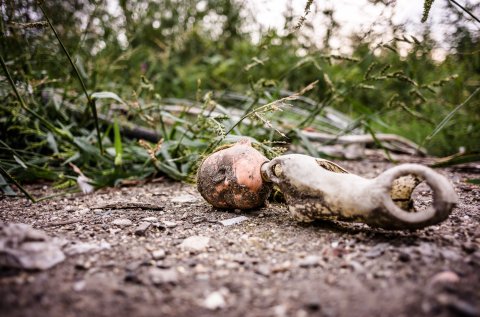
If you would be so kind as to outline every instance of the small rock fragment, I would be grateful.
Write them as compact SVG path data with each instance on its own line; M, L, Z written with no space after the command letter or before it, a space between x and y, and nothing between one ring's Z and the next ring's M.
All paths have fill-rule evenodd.
M352 259L346 261L346 265L351 268L354 272L363 272L365 271L364 266L360 263L354 260L350 260Z
M90 213L90 208L82 208L80 209L76 212L80 215L84 215L88 213L89 211Z
M291 269L292 265L290 261L286 261L284 262L279 264L272 267L271 271L274 273L286 272L287 271Z
M221 292L217 291L210 293L206 298L204 302L204 307L211 310L215 310L223 308L227 305L226 304L224 297Z
M142 285L140 284L144 284L144 282L135 271L127 271L126 275L124 277L124 281L127 282Z
M467 254L471 254L475 252L477 249L478 248L477 245L471 242L464 242L466 243L462 244L462 248Z
M115 235L117 233L121 231L121 229L119 228L108 228L108 230L111 235Z
M0 222L0 266L27 269L33 269L46 270L65 260L65 255L61 250L59 245L54 242L44 231L37 230L26 224L21 223L5 224Z
M364 254L365 257L370 258L375 258L380 256L384 253L386 248L388 245L388 243L380 243L378 244Z
M165 250L161 249L157 249L159 250L154 250L152 253L152 258L155 260L161 260L165 258L166 257L166 253Z
M441 293L436 296L436 299L439 304L448 308L452 312L452 316L473 317L478 317L480 312L474 305L455 296L444 294L446 293Z
M410 261L411 257L409 253L404 252L400 252L398 256L398 259L402 262L406 262Z
M74 206L67 206L65 207L64 207L63 211L66 212L74 212L75 210Z
M76 242L73 243L66 247L64 250L67 255L73 255L85 253L90 252L96 252L108 249L112 248L111 247L110 243L104 240L102 240L98 243Z
M455 283L459 282L460 278L459 277L455 272L451 271L443 271L445 272L436 273L438 274L434 275L430 281L431 284L450 283Z
M148 229L151 225L151 223L149 222L142 222L136 227L135 231L135 235L142 236L144 236L146 233Z
M266 265L260 265L255 268L255 273L266 277L270 276L271 272L270 268Z
M426 257L432 257L435 255L435 251L433 247L428 243L426 242L421 242L419 246L416 249L417 252Z
M171 202L176 203L193 203L198 201L198 198L195 196L188 194L182 194L184 195L180 195L172 199Z
M76 282L75 282L72 287L73 290L77 292L79 292L85 289L86 284L85 280L81 280Z
M301 267L314 267L319 265L321 260L321 257L314 255L310 255L298 261L298 265Z
M442 249L440 252L440 253L444 259L453 261L457 261L457 260L461 259L461 255L460 255L455 251L452 249Z
M288 315L288 309L286 305L284 304L280 304L282 305L278 305L274 307L273 308L273 312L275 317L287 317Z
M172 221L168 221L164 220L166 221L162 221L163 225L167 228L175 228L177 225L178 224Z
M137 260L135 261L133 261L127 264L126 263L125 269L128 271L134 271L136 270L142 265L143 261Z
M117 218L111 223L113 224L122 227L130 226L134 223L130 220L125 218Z
M203 236L197 235L199 236L191 236L185 239L180 245L180 246L183 250L190 251L203 251L208 246L210 239L211 238Z
M178 280L178 274L176 270L172 269L161 269L156 267L152 267L149 271L149 275L151 280L153 284L157 285L166 284L175 284Z
M147 217L140 220L143 220L141 221L152 222L150 223L154 222L158 222L158 218L156 217Z
M75 264L75 268L79 270L89 270L92 266L92 262L89 260L78 260Z
M303 305L307 310L311 312L318 311L321 309L321 305L318 298L317 297L313 295L306 296L308 297L304 299L304 303ZM298 314L297 315L298 317Z
M478 317L480 313L480 312L476 307L469 303L465 301L458 299L449 303L448 307L454 314L458 314L459 316L472 317Z
M252 258L240 253L238 254L237 254L233 257L233 261L242 265L254 263L258 263L258 259Z
M240 217L236 217L220 221L221 224L225 226L229 226L233 225L238 224L246 220L248 220L248 217L244 216L238 216Z

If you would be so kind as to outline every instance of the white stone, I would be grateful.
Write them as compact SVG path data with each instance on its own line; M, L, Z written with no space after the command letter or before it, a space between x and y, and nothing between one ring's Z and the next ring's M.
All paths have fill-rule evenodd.
M206 298L204 302L204 307L211 310L216 310L222 308L226 306L226 303L223 295L218 291L209 294Z
M110 243L104 240L102 240L98 243L78 242L77 242L66 247L64 250L67 255L72 255L85 253L90 252L98 252L103 250L110 249L111 247Z
M177 223L170 221L165 221L167 220L163 221L162 220L163 225L167 228L173 228L177 226Z
M165 250L161 249L157 249L159 250L154 250L152 253L152 258L155 260L160 260L165 258L166 254Z
M151 222L158 222L158 218L156 217L145 217L147 218L143 218L142 221Z
M201 251L205 249L208 245L210 239L209 237L201 236L193 236L186 238L180 245L180 246L183 250L190 251Z
M198 201L198 199L197 197L190 194L182 194L184 195L180 195L172 199L171 202L178 203L193 203Z
M164 284L175 284L178 280L178 273L173 269L161 269L154 267L152 267L149 271L149 275L152 282L152 283L157 285Z
M248 217L244 216L238 216L240 217L236 217L220 221L221 224L225 226L229 226L241 223L242 222L248 220Z
M134 223L130 220L125 218L117 218L119 219L115 219L112 223L115 225L123 227L128 226L130 226Z

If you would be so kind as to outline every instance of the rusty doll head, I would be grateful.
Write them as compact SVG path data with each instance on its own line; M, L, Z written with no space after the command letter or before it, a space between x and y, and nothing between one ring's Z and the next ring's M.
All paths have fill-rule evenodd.
M212 205L219 208L230 208L249 209L262 206L269 195L271 190L271 184L263 181L260 170L263 163L267 162L268 159L251 146L251 141L247 139L243 139L233 145L215 152L204 160L199 168L197 176L197 187L202 196Z
M453 187L446 178L429 168L418 164L405 164L394 167L371 179L352 174L332 162L299 154L291 154L280 156L270 161L252 147L249 139L244 139L230 147L217 151L203 161L198 172L198 191L214 207L248 209L262 206L269 195L273 185L277 185L285 198L292 216L303 223L319 219L333 219L366 223L372 226L388 229L416 229L439 223L447 218L457 201L457 197ZM414 207L411 195L418 183L417 179L424 179L433 191L433 204L424 210L418 211Z

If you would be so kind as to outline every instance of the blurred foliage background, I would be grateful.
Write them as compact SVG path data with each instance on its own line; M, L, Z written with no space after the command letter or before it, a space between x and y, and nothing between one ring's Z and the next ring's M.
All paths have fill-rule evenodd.
M405 137L426 148L431 155L446 156L462 151L469 153L480 153L480 98L476 91L480 85L480 24L448 1L445 7L445 23L450 24L449 48L442 59L435 58L436 43L427 24L421 37L408 35L403 25L390 24L391 40L382 43L372 34L350 34L351 55L341 55L330 48L328 39L340 28L331 10L319 11L314 1L294 2L306 10L303 18L285 9L285 32L261 27L253 13L245 8L245 2L234 0L118 0L74 0L38 2L34 0L0 0L0 47L3 65L0 74L0 166L5 179L25 181L51 180L59 188L71 188L81 172L99 187L134 182L161 173L180 180L192 180L198 162L216 146L244 135L256 138L258 147L271 157L280 153L279 145L294 143L306 148L312 145L297 135L303 128L339 135L350 133L394 133ZM313 28L325 28L325 37L322 42L310 35ZM316 81L316 85L303 92L303 96L286 97ZM479 16L479 3L465 6L469 13ZM395 1L369 1L376 6L395 6ZM321 16L322 25L308 23L313 16ZM98 117L98 134L92 109L96 109ZM161 135L163 142L155 143Z

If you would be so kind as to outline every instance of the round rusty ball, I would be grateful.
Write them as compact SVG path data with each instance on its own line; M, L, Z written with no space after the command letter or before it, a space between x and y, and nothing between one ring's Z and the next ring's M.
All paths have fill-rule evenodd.
M218 208L249 209L262 206L269 195L271 190L271 185L263 181L260 170L263 163L269 160L251 146L251 142L247 139L242 139L231 147L217 151L205 159L202 163L198 171L197 178L197 187L200 193L209 203Z

